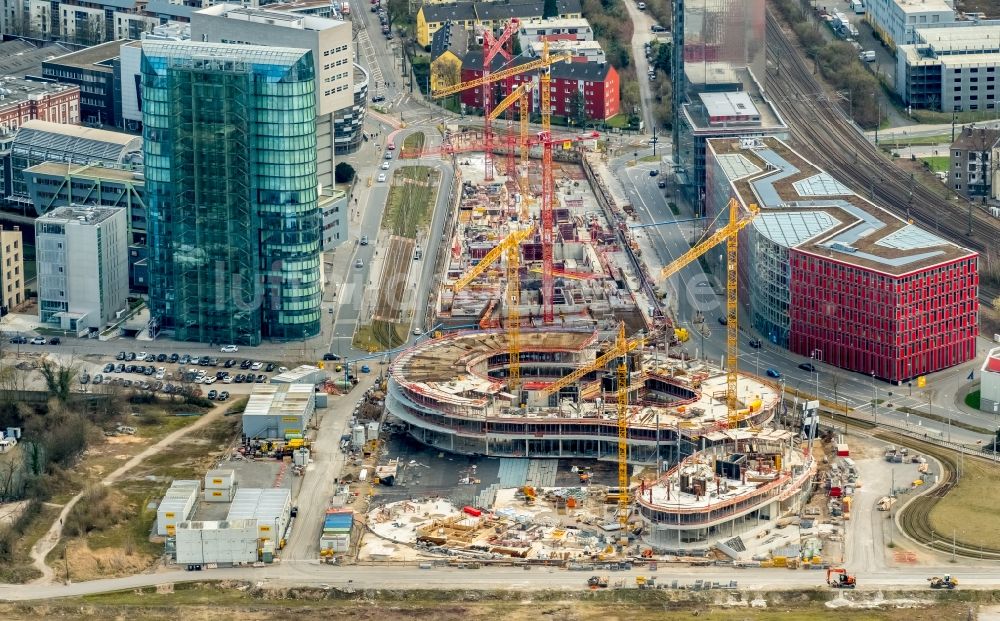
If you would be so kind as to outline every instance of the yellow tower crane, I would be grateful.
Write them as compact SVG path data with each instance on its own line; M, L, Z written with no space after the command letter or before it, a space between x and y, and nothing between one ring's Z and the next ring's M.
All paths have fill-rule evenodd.
M627 339L625 333L625 325L623 321L619 326L617 339L611 348L593 361L575 370L571 373L550 384L540 391L543 396L548 396L578 381L588 373L605 368L612 360L619 359L616 367L617 389L618 461L619 495L619 522L621 526L623 542L627 544L627 527L630 503L629 481L627 460L628 454L627 438L628 422L628 376L627 357L628 353L643 346L644 341L642 337Z
M755 203L748 206L747 215L740 217L739 204L735 199L731 199L728 205L729 213L729 220L727 224L693 247L661 270L661 274L665 279L674 274L725 240L727 249L726 279L727 302L726 308L727 344L726 371L727 375L726 399L728 424L733 427L739 424L737 383L738 371L738 233L753 221L760 211Z
M520 263L520 244L534 233L536 225L532 224L525 228L514 231L488 252L479 263L452 285L453 292L459 291L467 286L502 256L506 256L507 282L506 296L508 321L506 331L508 340L509 368L508 391L517 396L520 385L520 366L519 362L520 350L520 317L519 313L520 291L519 267Z

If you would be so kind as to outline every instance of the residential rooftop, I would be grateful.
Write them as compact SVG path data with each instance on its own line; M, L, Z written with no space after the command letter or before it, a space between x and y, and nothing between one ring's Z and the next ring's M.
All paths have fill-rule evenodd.
M45 93L57 93L72 90L79 90L79 86L48 82L42 82L10 76L0 77L0 95L4 96L0 102L0 109L15 105L38 98Z
M917 14L931 12L941 12L954 11L954 8L948 4L945 0L892 0L895 4L901 8L904 13L912 13Z
M975 254L895 215L886 209L854 193L849 187L814 165L776 137L749 139L720 138L707 140L706 153L712 151L743 205L754 203L762 210L753 225L757 231L777 244L896 276L970 256Z
M993 52L1000 52L1000 25L977 25L973 26L946 26L930 28L916 28L917 39L931 46L937 54L966 54L972 51Z

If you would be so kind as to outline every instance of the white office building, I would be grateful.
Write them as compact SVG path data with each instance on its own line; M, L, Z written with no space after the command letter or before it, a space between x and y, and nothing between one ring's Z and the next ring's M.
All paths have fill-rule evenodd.
M281 11L248 7L232 4L220 4L193 12L191 20L191 39L195 41L300 48L312 50L316 74L317 176L320 184L328 189L334 184L335 112L353 106L353 80L354 72L351 22Z
M55 209L37 218L35 223L39 312L40 322L81 335L99 330L119 317L121 311L126 310L129 287L128 266L128 224L125 209L116 207L83 207L70 206Z
M878 36L880 36L891 49L895 50L897 46L916 43L916 29L955 22L954 0L865 0L866 17Z
M1000 77L1000 20L978 22L958 22L951 26L917 28L915 44L897 47L896 91L905 104L914 108L925 108L947 112L991 110L996 109L1000 100L997 82Z

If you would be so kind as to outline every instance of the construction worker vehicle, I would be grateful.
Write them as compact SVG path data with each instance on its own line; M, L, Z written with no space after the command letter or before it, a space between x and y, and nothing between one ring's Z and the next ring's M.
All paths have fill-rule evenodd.
M958 580L953 577L949 574L946 574L942 577L935 576L928 579L930 588L935 589L955 589L958 585Z
M609 583L609 578L606 576L599 576L595 575L588 578L587 583L588 587L592 589L607 588Z
M827 570L827 582L832 588L839 589L852 589L856 588L856 577L848 574L844 568L831 568Z

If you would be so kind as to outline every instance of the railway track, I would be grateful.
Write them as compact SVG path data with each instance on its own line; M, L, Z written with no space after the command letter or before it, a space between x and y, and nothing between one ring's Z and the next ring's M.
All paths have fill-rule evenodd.
M991 241L1000 238L1000 221L978 208L972 208L973 223L971 236L967 235L969 203L963 199L958 204L943 199L898 167L862 134L857 131L837 102L832 99L814 77L772 12L767 10L767 49L768 63L766 87L769 98L775 104L789 126L791 136L799 151L814 163L834 175L860 195L868 197L900 217L908 217L925 228L952 242L985 255ZM1000 294L1000 287L979 284L979 297L988 303Z
M905 503L897 512L900 528L910 536L925 545L937 551L970 558L1000 560L1000 549L972 546L957 541L953 544L946 533L936 533L931 526L929 517L935 505L943 499L958 482L956 458L952 452L932 444L919 441L904 435L881 431L873 434L876 438L901 446L906 446L924 455L932 457L941 464L940 483L931 491L916 497ZM966 460L980 459L975 456L967 455Z

